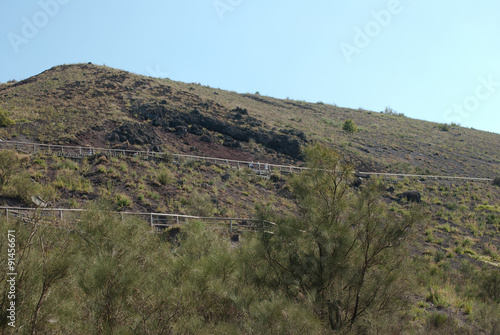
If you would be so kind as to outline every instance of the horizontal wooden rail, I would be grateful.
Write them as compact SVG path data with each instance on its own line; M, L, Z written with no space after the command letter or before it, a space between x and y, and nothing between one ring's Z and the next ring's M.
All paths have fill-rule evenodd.
M371 175L375 175L391 177L391 176L396 177L406 177L421 178L442 179L456 179L463 180L484 181L492 181L492 179L488 178L469 177L453 176L428 175L405 174L389 173L385 173L365 172L357 172L360 174Z
M190 160L206 162L240 168L248 168L256 172L267 173L274 171L279 171L287 173L293 173L302 171L308 168L288 165L273 164L264 162L243 161L228 159L183 154L147 151L139 151L123 149L115 149L57 145L11 141L0 141L0 149L9 149L30 154L36 154L38 153L56 155L73 158L83 158L98 154L114 157L134 157L163 160L171 158L178 161L186 161Z
M151 227L154 231L159 232L169 227L185 224L190 221L199 221L211 226L227 226L231 234L243 231L254 231L260 228L265 228L258 225L261 224L267 229L275 225L275 223L256 219L244 218L210 217L204 217L178 214L160 213L134 212L112 212L105 213L121 216L122 221L125 216L133 216L141 218L148 222ZM67 216L65 213L76 213L80 214L89 210L84 209L43 208L34 208L12 207L0 206L0 211L3 211L7 219L13 217L22 219L29 222L36 212L41 214L40 219L54 219L63 222ZM44 216L45 213L49 214Z
M8 149L15 150L29 154L35 154L40 153L44 154L57 155L72 158L83 158L98 154L114 157L137 157L147 159L166 160L170 158L178 162L191 160L205 162L210 162L215 164L224 165L240 169L247 168L259 174L268 174L274 171L279 171L283 173L297 173L309 169L306 167L275 164L263 162L243 161L211 157L171 153L147 151L139 151L123 149L114 149L72 146L55 145L13 141L4 141L0 140L0 149ZM494 180L490 178L485 178L458 176L432 175L401 174L397 173L385 173L357 171L356 173L360 175L376 175L390 177L398 177L444 179L460 180L483 181L490 182Z

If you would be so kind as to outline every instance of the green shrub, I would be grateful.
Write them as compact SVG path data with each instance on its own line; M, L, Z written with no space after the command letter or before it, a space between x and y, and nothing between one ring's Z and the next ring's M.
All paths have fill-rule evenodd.
M159 200L160 198L160 194L158 192L152 191L150 192L148 192L148 196L153 200Z
M59 171L55 181L55 186L59 188L65 188L71 191L85 192L88 193L92 191L92 187L90 181L80 175L77 171L66 169Z
M187 201L187 205L190 215L205 217L209 217L213 215L215 211L213 204L210 198L210 196L206 195L202 195L198 193L193 193Z
M480 286L482 290L482 296L491 300L497 303L500 303L500 270L495 268L496 269L483 269L481 276Z
M23 169L25 164L29 160L28 156L23 156L18 154L12 150L5 150L0 152L0 192L8 184L12 177L20 173Z
M463 275L468 276L466 277L471 277L475 274L476 270L476 269L472 263L466 259L463 259L460 263L459 268L459 272Z
M472 241L468 238L465 238L462 243L462 247L466 248L472 245Z
M117 206L121 208L125 207L129 207L132 203L131 199L125 194L117 194L116 197L116 202Z
M446 205L446 208L452 211L456 210L458 206L456 203L450 203Z
M166 185L173 183L173 182L175 179L175 178L172 172L166 168L162 168L157 174L157 179L160 184L165 186Z
M16 124L15 123L15 121L9 118L8 115L7 111L0 109L0 127L5 127Z
M471 301L472 300L466 299L463 300L459 302L459 308L465 313L463 314L469 315L471 314L473 307L473 305Z
M14 196L26 202L29 202L32 196L36 194L38 190L38 184L34 183L29 175L25 170L16 176L12 180L12 187L14 192Z
M441 250L437 250L435 254L434 259L435 262L438 263L445 258L445 253Z
M358 131L357 124L356 126L355 122L349 119L345 121L342 128L343 130L350 133L354 133Z
M499 258L499 253L498 255L497 250L495 246L490 244L484 246L484 255L486 255L492 258L492 259L496 259Z
M440 295L439 291L432 288L429 291L429 292L426 297L426 301L432 303L437 308L444 308L449 306L449 305Z
M75 171L79 169L79 165L75 162L69 159L64 159L64 160L58 163L57 162L56 168L57 170L61 170L65 169L70 170L75 170Z
M123 162L118 166L120 167L118 167L120 171L126 173L128 171L128 167L126 163L124 162Z
M445 224L443 224L438 227L438 229L446 232L450 232L451 230L451 228L449 224L447 223Z
M487 216L486 223L492 225L496 226L500 225L500 216L493 214L491 214Z
M50 202L54 201L59 198L59 195L57 190L55 186L51 184L48 184L44 185L40 185L37 195L38 195L46 202Z
M439 312L435 312L431 314L429 318L429 324L435 328L439 328L444 325L447 321L448 320L448 316L446 314Z
M438 124L437 127L440 131L448 131L450 130L450 126L447 124Z
M43 168L47 168L47 164L43 158L41 157L37 157L33 160L33 164L39 165L39 166Z

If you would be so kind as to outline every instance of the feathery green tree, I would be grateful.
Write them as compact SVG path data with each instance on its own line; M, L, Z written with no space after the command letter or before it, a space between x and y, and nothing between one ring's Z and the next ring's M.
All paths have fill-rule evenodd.
M326 147L316 144L305 149L309 169L292 178L293 193L300 213L297 217L274 218L278 225L275 234L262 234L262 257L267 261L270 277L266 278L266 284L285 290L289 296L312 304L318 316L334 330L352 326L365 316L392 310L401 306L401 271L404 267L404 244L419 216L415 211L401 217L388 213L381 201L381 182L373 181L356 193L349 186L354 175L352 167L342 162L341 156Z

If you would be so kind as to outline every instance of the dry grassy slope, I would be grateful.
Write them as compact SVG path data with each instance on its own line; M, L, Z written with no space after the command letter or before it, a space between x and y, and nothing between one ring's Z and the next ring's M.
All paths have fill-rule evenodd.
M318 103L276 99L269 97L251 94L241 94L200 85L146 77L107 67L88 64L58 66L20 82L0 85L0 107L11 112L18 123L14 128L0 128L0 138L11 138L13 134L23 135L29 138L46 142L97 144L106 145L104 135L125 121L136 121L131 111L133 105L144 103L157 103L163 100L164 106L169 110L185 113L197 108L204 114L227 121L229 110L238 107L246 108L251 116L263 121L263 128L280 130L290 128L304 131L309 139L327 142L352 159L359 168L375 171L442 174L487 177L500 176L500 135L461 127L453 127L448 131L440 131L435 123L363 110L356 110ZM197 144L197 138L192 136L190 140L179 141L172 135L159 132L165 143L175 150L188 151L197 146L197 154L203 154L203 149L220 156L229 151L216 142L211 149ZM361 130L351 136L341 130L342 123L348 118L353 119ZM260 159L281 160L270 152L260 149L254 151Z
M224 120L234 107L247 108L249 115L263 121L263 129L293 128L304 131L310 139L328 143L350 157L363 169L397 172L425 172L490 177L500 174L500 135L456 127L447 132L438 130L434 123L362 110L352 110L324 104L278 99L251 94L240 94L199 85L149 78L110 68L86 64L57 66L37 76L14 84L0 84L0 108L7 110L18 123L14 127L0 128L0 139L12 138L102 146L110 145L104 136L125 121L140 122L131 111L134 105L141 103L156 103L165 100L162 106L169 110L188 113L197 107L203 114ZM29 176L42 185L53 207L80 208L91 199L106 199L118 210L170 212L192 214L200 207L211 210L207 215L248 217L254 215L254 204L270 204L279 213L295 212L286 179L266 180L244 171L234 171L220 166L189 162L182 164L146 162L135 158L120 159L99 157L78 161L55 157L33 156L28 169ZM454 276L451 268L459 268L464 260L483 266L489 264L500 265L500 188L487 183L455 181L403 179L392 185L396 190L383 194L389 211L404 214L408 205L394 201L399 193L409 190L417 190L422 193L423 207L428 216L417 228L418 233L411 245L414 255L423 254L435 273L445 272L446 276ZM176 151L243 159L287 161L284 157L253 143L245 144L239 149L223 147L218 140L208 145L193 133L179 139L175 134L155 129L166 147ZM464 315L463 294L450 281L440 289L448 306L442 310L459 323L467 323L477 317ZM428 301L428 289L422 285L415 298L418 310L413 312L417 323L423 311L436 312L435 306ZM342 123L349 118L356 122L362 131L349 136L341 130ZM10 189L0 200L0 205L29 205L10 195ZM206 197L197 200L193 193ZM436 288L440 285L433 274ZM480 310L474 305L473 314Z

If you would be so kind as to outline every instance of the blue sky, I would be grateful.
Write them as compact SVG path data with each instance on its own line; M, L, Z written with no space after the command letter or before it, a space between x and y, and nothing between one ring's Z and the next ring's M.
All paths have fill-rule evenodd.
M381 111L387 106L410 117L445 123L454 122L469 127L500 133L500 4L499 0L465 1L398 0L382 1L347 1L315 0L311 1L213 0L78 1L74 0L21 0L0 2L0 82L30 77L56 65L90 61L142 74L187 82L194 82L243 93L259 91L263 95L317 102L334 103L339 106Z

